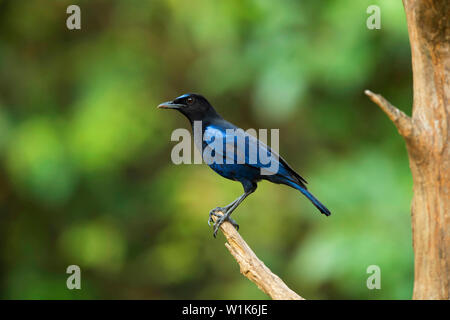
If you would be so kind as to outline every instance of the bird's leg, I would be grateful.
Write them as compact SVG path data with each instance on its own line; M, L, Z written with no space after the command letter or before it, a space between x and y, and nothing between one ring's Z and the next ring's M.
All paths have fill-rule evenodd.
M231 214L244 199L255 190L251 190L246 192L226 207L224 208L219 208L220 209L225 209L225 211L221 210L217 210L223 212L223 215L220 216L215 213L218 208L214 208L210 213L210 217L212 221L212 219L211 215L214 215L219 218L217 220L213 225L214 229L213 236L216 237L216 235L220 227L223 223L223 222L228 221L238 230L239 229L239 225L230 217Z

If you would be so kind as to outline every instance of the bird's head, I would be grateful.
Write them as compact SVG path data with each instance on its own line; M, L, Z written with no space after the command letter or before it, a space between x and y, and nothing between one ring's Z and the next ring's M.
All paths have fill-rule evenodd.
M174 109L179 111L187 117L190 121L203 120L205 117L217 115L214 109L208 101L202 96L198 94L188 93L189 94L184 94L178 97L172 101L165 102L158 105L158 108L165 109Z

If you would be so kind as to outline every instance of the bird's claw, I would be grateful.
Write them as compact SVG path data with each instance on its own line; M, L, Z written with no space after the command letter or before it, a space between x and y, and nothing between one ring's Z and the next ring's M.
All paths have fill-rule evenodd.
M226 219L226 216L224 215L220 217L219 217L215 223L214 222L213 228L214 226L214 230L213 235L215 239L217 234L217 233L220 227Z
M211 226L211 223L214 223L212 216L217 216L215 217L219 218L223 215L217 214L217 212L222 212L225 216L226 210L226 208L219 207L215 207L217 208L212 209L209 213L208 225Z
M225 221L229 221L236 229L237 231L239 230L239 226L234 219L233 219L227 214L227 210L228 208L217 207L213 209L212 209L209 214L208 225L211 225L212 222L214 222L213 226L214 230L213 235L216 238L217 233L220 227ZM212 216L216 216L218 218L215 223L212 217ZM216 212L220 212L224 213L221 215Z
M230 217L229 216L227 220L234 226L237 231L239 231L239 226L236 222L235 220Z

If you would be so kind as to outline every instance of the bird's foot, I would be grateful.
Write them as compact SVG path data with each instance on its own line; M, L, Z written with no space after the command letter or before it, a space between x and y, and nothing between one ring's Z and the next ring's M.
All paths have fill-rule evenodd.
M227 207L217 207L213 209L209 212L209 214L208 225L211 226L211 223L214 223L214 221L212 217L215 216L218 218L222 217L222 215L217 213L218 212L222 212L222 213L224 216L227 210Z
M218 231L221 225L226 221L230 222L236 229L237 230L239 230L239 226L234 219L233 220L227 212L229 208L230 207L215 207L217 208L212 209L209 214L208 225L211 225L211 223L214 223L213 226L214 229L213 236L216 237ZM216 216L218 218L215 223L212 216ZM218 212L222 212L223 214L222 215L217 213Z

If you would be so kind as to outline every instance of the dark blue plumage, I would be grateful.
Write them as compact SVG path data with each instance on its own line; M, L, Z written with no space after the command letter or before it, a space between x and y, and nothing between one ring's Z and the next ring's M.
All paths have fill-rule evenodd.
M212 221L211 215L215 215L219 217L214 226L214 237L220 225L227 219L238 229L238 224L229 216L247 196L255 191L260 180L267 180L274 183L287 185L298 190L303 194L325 215L330 215L330 211L306 189L306 181L288 165L286 161L268 146L224 119L220 116L203 96L195 94L185 94L171 101L159 105L158 107L168 109L176 109L186 116L194 127L195 121L201 121L203 138L201 145L197 141L197 147L201 148L204 161L218 174L228 179L241 182L244 188L244 194L227 206L214 208L210 213L210 218L208 222ZM271 156L272 166L263 159L261 155ZM223 216L216 215L218 211L224 212ZM267 174L261 174L263 169Z

